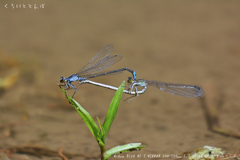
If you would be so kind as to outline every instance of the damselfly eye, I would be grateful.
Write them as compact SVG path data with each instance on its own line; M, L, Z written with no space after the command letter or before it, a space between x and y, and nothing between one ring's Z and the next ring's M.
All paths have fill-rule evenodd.
M65 78L63 77L60 78L60 83L65 83Z
M130 77L129 76L127 82L130 83L134 82L132 81L134 80Z

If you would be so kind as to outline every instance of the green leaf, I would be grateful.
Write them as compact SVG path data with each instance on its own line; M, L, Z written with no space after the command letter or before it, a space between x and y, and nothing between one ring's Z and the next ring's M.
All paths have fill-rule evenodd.
M99 145L100 140L101 141L102 141L99 135L100 131L93 119L87 111L78 103L73 99L71 98L73 97L68 96L63 88L59 85L59 86L64 93L66 97L75 109L79 114L91 132L97 141Z
M124 88L125 84L124 80L116 92L111 102L110 106L108 110L107 115L103 124L103 127L105 131L105 133L102 139L102 141L103 141L105 145L106 143L106 141L107 135L112 124L115 117L117 113L118 109L120 103Z
M105 131L99 119L98 118L97 116L97 120L98 120L101 131L100 132L100 138L103 139L101 138L105 135Z
M106 154L105 159L106 159L115 154L126 152L134 151L138 151L143 148L147 146L143 145L141 147L141 143L128 143L130 144L120 145L122 146L117 146L113 148L109 149L111 150L106 151Z

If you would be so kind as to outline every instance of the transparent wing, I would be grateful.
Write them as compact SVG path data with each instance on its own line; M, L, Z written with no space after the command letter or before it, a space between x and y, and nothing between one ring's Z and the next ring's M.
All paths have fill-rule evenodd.
M169 83L162 82L158 81L154 81L146 80L145 81L148 85L156 87L165 92L180 96L187 97L202 97L204 96L204 92L203 91L200 87L192 85L179 84Z
M98 64L109 56L113 50L113 45L111 44L109 44L107 45L98 52L90 61L79 70L76 74L80 75L85 72L85 70L89 69L90 68L94 68L92 67L97 65L95 64Z
M82 76L83 77L88 79L89 78L94 78L100 76L106 76L119 74L124 72L123 71L119 71L117 72L105 74L106 73L108 72L101 72L97 74L90 74Z
M98 72L100 72L106 69L112 65L116 63L122 59L122 56L120 55L113 55L115 56L107 57L93 66L87 69L80 73L76 73L80 76L83 77L90 77L96 74L97 73L102 74Z

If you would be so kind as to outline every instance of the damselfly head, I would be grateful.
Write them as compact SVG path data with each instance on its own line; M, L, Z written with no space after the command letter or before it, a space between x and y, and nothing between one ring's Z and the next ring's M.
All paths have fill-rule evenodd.
M65 83L65 77L61 77L60 79L60 83Z
M134 82L132 81L134 80L130 77L129 76L127 82L130 83Z

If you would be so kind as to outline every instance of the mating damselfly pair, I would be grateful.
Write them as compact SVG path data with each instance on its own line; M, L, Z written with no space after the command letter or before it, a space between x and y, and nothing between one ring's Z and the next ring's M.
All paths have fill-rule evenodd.
M147 88L147 85L156 87L157 88L168 93L169 93L180 96L187 97L202 97L204 94L203 90L199 87L195 85L190 85L170 83L148 80L141 79L137 79L136 72L133 70L126 67L124 68L119 69L106 72L101 72L104 70L121 60L122 56L120 55L109 56L111 53L113 49L113 45L112 44L108 44L102 49L84 66L75 74L72 75L66 78L61 76L60 81L61 83L65 83L64 84L60 86L66 86L66 90L70 89L74 89L75 91L72 96L73 97L78 89L71 83L78 80L80 85L81 84L87 83L114 90L117 90L117 88L112 86L88 80L88 79L93 78L100 76L109 75L114 74L121 73L126 70L132 73L132 77L129 77L127 82L131 85L130 86L127 90L124 90L124 93L131 94L137 96L137 97L145 92ZM144 88L143 89L139 91L138 91L137 87L139 86Z

